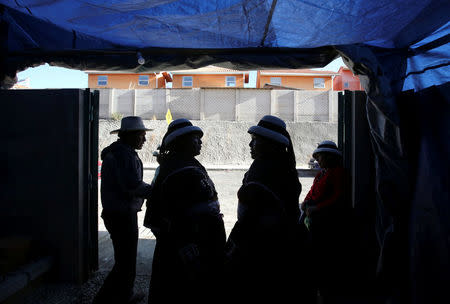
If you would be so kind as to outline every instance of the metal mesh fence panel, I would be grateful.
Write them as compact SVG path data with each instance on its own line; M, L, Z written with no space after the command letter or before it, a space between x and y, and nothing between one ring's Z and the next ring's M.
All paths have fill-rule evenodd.
M135 103L136 115L141 117L145 119L154 119L161 120L165 119L166 111L167 113L166 104L166 89L146 89L144 90L136 90Z
M297 105L297 121L322 121L324 122L329 120L329 91L301 91L299 93L299 97Z
M204 116L205 120L214 120L231 121L235 120L236 91L235 89L204 89Z
M294 121L294 115L295 95L293 90L274 90L272 96L272 114L286 121Z
M168 106L171 112L173 119L184 118L196 120L200 119L200 89L169 89L170 98L170 102Z
M124 116L129 116L134 115L134 90L114 89L113 91L115 102L115 106L113 109L113 113L119 113L123 115Z
M288 122L315 121L327 122L337 114L337 99L335 101L335 92L325 91L268 90L264 89L162 89L132 90L106 89L100 91L100 105L101 117L109 118L110 114L119 113L124 116L137 115L147 119L164 120L168 109L170 109L173 119L183 117L194 120L240 121L257 122L263 116L269 114L275 115Z
M264 115L270 114L271 109L270 102L271 97L270 90L239 90L239 99L237 105L237 120L242 121L247 121L256 122L260 120Z

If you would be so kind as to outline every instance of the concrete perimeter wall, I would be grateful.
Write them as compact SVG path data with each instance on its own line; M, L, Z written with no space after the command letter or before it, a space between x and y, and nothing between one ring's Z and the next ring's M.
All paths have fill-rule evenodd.
M201 89L147 89L133 90L111 89L100 89L100 118L110 119L113 114L122 114L123 116L136 115L146 119L164 120L169 108L174 119L184 117L193 120L224 121L238 121L257 122L264 115L271 114L279 117L286 121L296 122L311 121L337 122L337 96L338 92L332 91L277 90L265 89L231 88L227 89L221 88L203 88Z
M219 121L210 121L192 120L193 124L200 127L204 132L202 150L198 160L206 166L235 165L235 166L250 165L252 161L249 146L250 136L247 132L248 128L255 124L251 122ZM298 167L305 167L310 158L312 152L316 147L318 142L328 139L337 142L337 123L321 122L287 122L287 128L290 133L293 143ZM142 150L138 152L144 164L151 165L156 165L156 159L151 155L160 143L164 134L167 129L167 123L163 120L144 120L145 125L155 130L147 133L147 141ZM100 119L99 126L99 156L102 149L117 139L117 135L109 135L110 131L120 128L120 121Z

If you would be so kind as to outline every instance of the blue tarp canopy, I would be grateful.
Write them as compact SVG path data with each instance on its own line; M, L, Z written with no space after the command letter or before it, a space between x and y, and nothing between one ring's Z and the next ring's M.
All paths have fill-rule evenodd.
M295 0L251 1L233 0L223 1L181 0L128 1L26 0L1 0L1 19L2 53L7 55L4 61L6 74L12 75L28 66L48 62L52 64L80 69L124 70L133 72L154 71L201 67L212 63L239 69L246 69L262 67L280 67L295 68L324 66L345 50L351 61L364 63L361 57L368 61L368 55L360 52L383 53L383 66L396 62L398 58L407 58L393 79L402 83L397 86L407 89L424 88L431 84L444 83L449 80L448 61L450 49L448 44L450 7L449 1L435 0L416 1L412 0L348 0L306 1ZM146 61L144 65L137 64L137 52L141 53ZM366 67L376 69L365 62ZM386 59L392 53L392 58Z
M69 49L74 48L82 50L128 48L135 49L155 47L164 48L209 48L218 49L260 47L271 48L277 47L302 48L361 43L369 45L390 48L402 48L417 43L442 26L448 21L448 1L379 0L375 1L239 1L195 1L190 0L180 1L163 0L147 1L80 1L72 0L50 1L5 0L1 1L7 8L5 16L10 15L9 21L15 23L14 35L8 42L9 51L22 51L31 47L49 50ZM87 36L88 41L73 41L72 32L81 36ZM59 29L60 36L55 39L54 34Z
M323 67L338 56L360 77L367 94L367 117L375 160L376 181L372 187L376 188L379 220L378 238L381 250L379 268L385 275L387 290L403 299L388 303L449 303L448 287L450 283L450 70L450 0L237 0L97 0L0 0L0 86L6 88L14 84L17 72L44 63L83 70L117 70L130 72L165 71L197 68L212 64L219 66L243 70L266 68L292 68ZM137 63L139 56L146 61L142 64ZM405 289L399 287L399 282L409 286ZM402 272L403 276L391 276L396 272ZM408 266L398 271L400 264Z

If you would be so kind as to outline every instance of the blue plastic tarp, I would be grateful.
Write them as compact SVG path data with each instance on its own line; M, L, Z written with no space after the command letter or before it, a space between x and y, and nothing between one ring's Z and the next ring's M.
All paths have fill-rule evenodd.
M326 48L330 46L355 48L360 46L384 48L393 54L392 60L386 58L389 53L383 52L382 62L395 61L399 54L408 59L402 72L391 76L389 82L397 82L395 90L422 89L438 80L442 83L448 82L449 47L445 44L414 55L414 48L449 35L450 2L441 0L329 0L325 1L275 0L244 1L240 0L216 1L190 0L119 1L65 0L0 0L3 7L0 13L2 27L3 49L7 55L5 71L20 70L32 65L44 62L81 69L123 70L133 72L193 68L211 64L221 64L240 69L246 69L258 67L290 67L294 68L324 66L339 54ZM136 51L141 51L147 61L144 66L137 65ZM359 58L353 50L350 60L363 63L366 58ZM164 50L186 50L171 53ZM198 49L206 50L199 57ZM277 55L281 60L273 60ZM294 55L303 53L307 56Z
M70 32L74 31L121 46L135 48L161 47L166 48L225 48L272 47L308 48L332 45L363 43L368 45L391 48L405 47L426 37L429 32L442 26L444 19L448 18L448 1L425 0L421 1L409 0L379 0L375 1L359 0L298 1L293 0L277 1L247 1L237 0L219 1L185 0L173 1L167 0L145 1L88 1L64 0L58 1L36 0L1 0L5 6L49 23L49 28L56 26ZM33 37L39 45L45 46L49 35ZM403 31L408 31L408 36L404 38ZM29 29L38 34L39 29ZM19 26L27 22L22 19Z
M386 267L395 272L397 264L410 263L407 283L413 301L401 301L397 303L449 303L445 289L450 281L449 174L449 147L450 13L450 0L253 0L127 0L121 1L101 0L0 0L0 85L4 87L12 86L17 71L46 62L55 65L79 69L114 70L133 72L166 71L205 66L210 64L237 69L322 67L340 55L355 74L359 75L368 96L367 114L375 157L377 198L382 219L379 231L383 259L390 260ZM388 287L395 291L401 289L392 277L393 285ZM143 65L137 62L138 51L146 61ZM396 245L398 239L404 244Z

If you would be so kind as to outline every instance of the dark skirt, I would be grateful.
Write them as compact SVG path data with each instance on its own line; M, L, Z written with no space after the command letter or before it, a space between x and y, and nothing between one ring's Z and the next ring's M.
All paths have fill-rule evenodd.
M149 303L207 303L216 302L223 287L223 271L224 255L225 233L223 220L215 220L214 224L210 222L207 227L199 227L200 231L199 235L193 236L191 243L184 240L177 239L176 233L161 234L157 241L154 254L149 292Z

